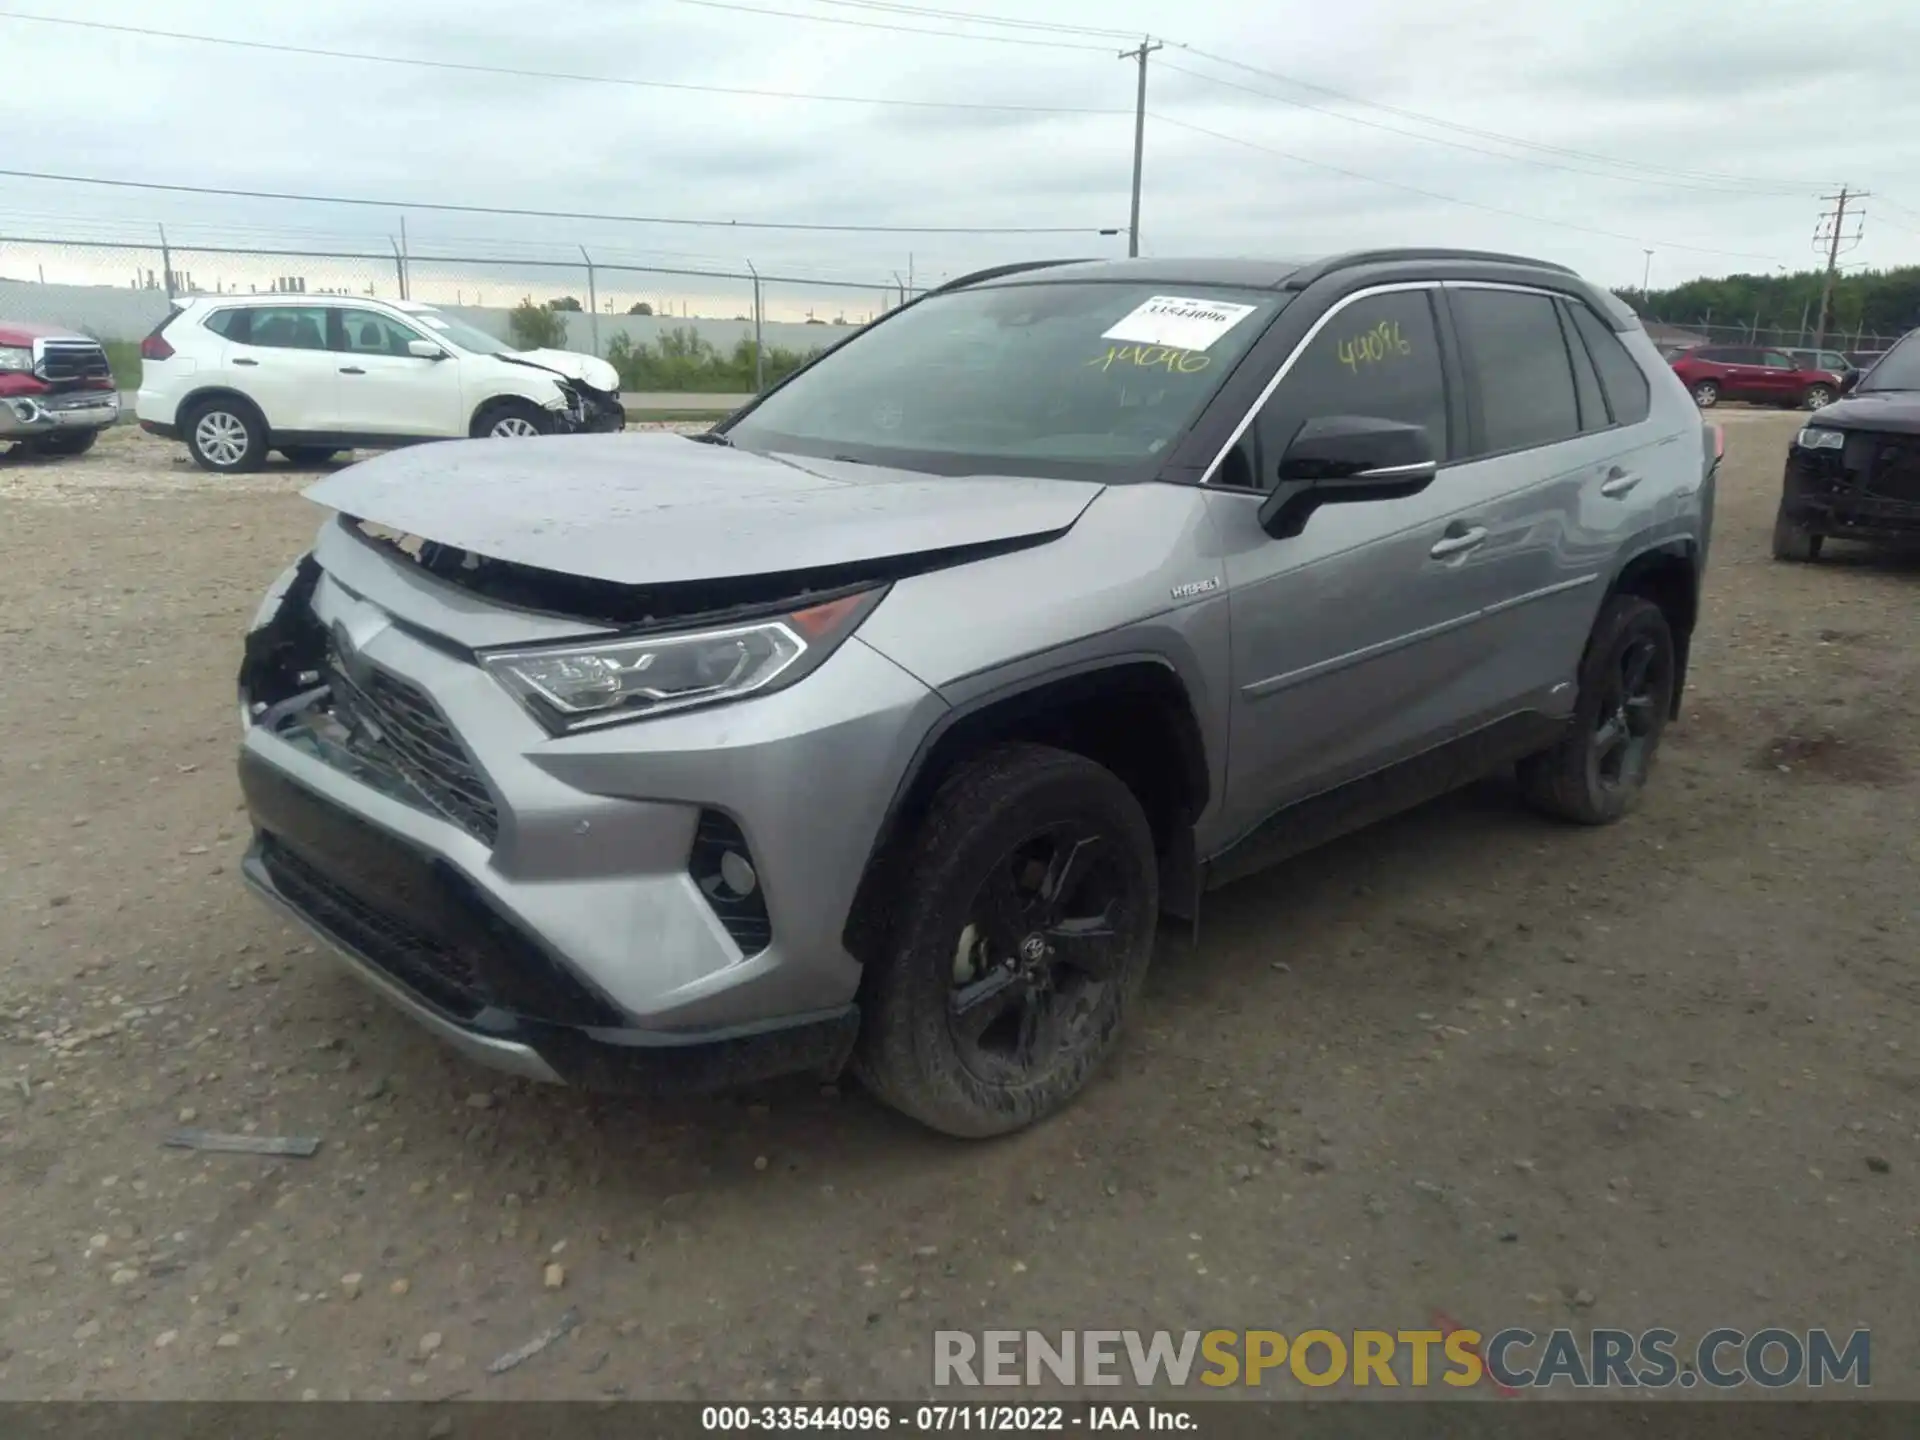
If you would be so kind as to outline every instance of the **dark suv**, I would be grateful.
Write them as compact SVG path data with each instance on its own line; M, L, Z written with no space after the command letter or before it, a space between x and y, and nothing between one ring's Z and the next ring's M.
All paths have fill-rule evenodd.
M1739 346L1704 346L1683 352L1670 362L1701 408L1710 408L1723 399L1819 410L1844 393L1843 374L1832 370L1801 367L1786 350Z
M1816 412L1796 435L1789 452L1773 539L1774 558L1789 561L1816 560L1827 536L1901 542L1920 542L1920 330L1905 336L1860 378L1849 396Z

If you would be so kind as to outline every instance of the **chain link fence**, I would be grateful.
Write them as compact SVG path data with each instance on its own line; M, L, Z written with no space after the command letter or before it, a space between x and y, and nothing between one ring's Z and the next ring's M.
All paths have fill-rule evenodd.
M581 245L576 259L526 255L451 253L392 240L387 248L321 249L172 243L158 229L152 246L59 237L0 234L0 318L34 319L71 326L110 342L136 342L164 319L176 296L212 294L321 294L409 300L447 307L506 341L516 340L512 311L527 302L551 311L559 323L561 345L614 361L632 388L749 393L794 368L801 360L919 292L895 277L865 281L782 271L641 263L614 252L603 259ZM804 314L804 320L773 320L775 313Z
M1814 320L1796 328L1711 320L1671 320L1649 317L1645 321L1651 337L1664 346L1712 344L1754 346L1787 350L1815 348L1816 338ZM1820 348L1839 351L1860 364L1883 353L1901 336L1858 326L1843 327L1830 322Z

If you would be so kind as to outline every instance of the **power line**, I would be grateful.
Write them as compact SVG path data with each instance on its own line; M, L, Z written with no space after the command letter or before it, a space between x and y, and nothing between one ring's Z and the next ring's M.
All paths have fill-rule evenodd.
M309 203L341 204L398 209L620 223L635 223L712 228L847 233L986 235L1069 235L1118 234L1118 227L1020 227L877 225L833 223L703 219L542 210L530 208L301 194L0 169L0 177L190 194Z
M1754 184L1800 190L1829 182L1820 181L1756 181L1749 177L1709 171L1695 171L1629 160L1536 141L1466 125L1416 111L1383 103L1216 54L1179 42L1169 40L1169 44L1196 57L1340 100L1434 126L1543 153L1554 154L1615 166L1702 180Z
M1209 129L1151 111L1153 119L1165 124L1351 178L1439 201L1538 224L1577 231L1640 245L1650 244L1665 249L1692 251L1700 253L1777 261L1779 257L1661 240L1649 241L1644 238L1521 212L1366 174L1301 156L1226 133Z
M1084 51L1103 51L1107 47L1071 41L1020 36L981 35L949 30L930 30L879 21L827 15L817 15L739 3L729 0L678 0L678 3L704 8L933 37Z
M1749 198L1764 194L1799 194L1799 191L1758 191L1703 185L1688 181L1614 174L1599 170L1581 168L1552 159L1512 154L1346 114L1330 107L1279 95L1163 60L1160 68L1201 80L1205 82L1328 116L1347 123L1507 161L1548 168L1614 181Z
M813 3L845 8L901 14L917 17L986 24L1004 27L1114 39L1134 39L1138 32L1134 30L1073 25L1064 23L987 15L979 12L897 3L887 0L813 0Z
M921 109L1047 114L1124 115L1131 111L1104 108L890 98L689 83L585 73L552 71L360 52L127 25L0 10L1 19L257 51L457 72L693 93Z

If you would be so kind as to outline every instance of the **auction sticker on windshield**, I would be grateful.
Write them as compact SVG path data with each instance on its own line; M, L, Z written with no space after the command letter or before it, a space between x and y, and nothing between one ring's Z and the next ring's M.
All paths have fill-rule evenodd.
M1252 305L1185 297L1157 295L1149 298L1103 334L1102 338L1190 351L1203 351L1257 308Z

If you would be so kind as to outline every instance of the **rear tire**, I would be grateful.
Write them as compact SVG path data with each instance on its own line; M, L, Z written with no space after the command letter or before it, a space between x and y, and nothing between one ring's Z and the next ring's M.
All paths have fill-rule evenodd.
M288 462L295 465L308 466L325 464L343 452L337 448L314 445L282 447L279 452Z
M1772 536L1772 556L1777 561L1795 563L1817 562L1823 547L1824 536L1795 520L1782 508L1777 514Z
M98 437L98 430L89 429L39 437L27 443L26 448L29 454L51 458L75 457L84 454L94 446Z
M489 403L476 417L470 433L476 438L528 438L552 433L553 419L544 409L527 401L518 399L505 399Z
M1607 600L1591 633L1581 667L1576 708L1565 737L1556 746L1520 761L1518 777L1523 794L1539 810L1559 818L1590 826L1613 823L1633 808L1644 788L1670 711L1677 674L1677 650L1665 615L1654 603L1636 596L1618 595Z
M242 400L217 397L197 403L185 418L182 429L191 457L200 468L216 473L243 473L259 469L267 452L267 430L260 413Z
M1158 872L1152 832L1138 799L1113 773L1078 754L1020 743L986 752L947 778L901 858L901 901L888 926L883 952L868 968L854 1071L878 1098L932 1128L954 1136L980 1138L1018 1130L1068 1105L1113 1048L1151 958L1158 917Z
M1692 388L1692 396L1697 406L1702 409L1713 408L1720 400L1721 393L1718 381L1704 380L1695 384Z

